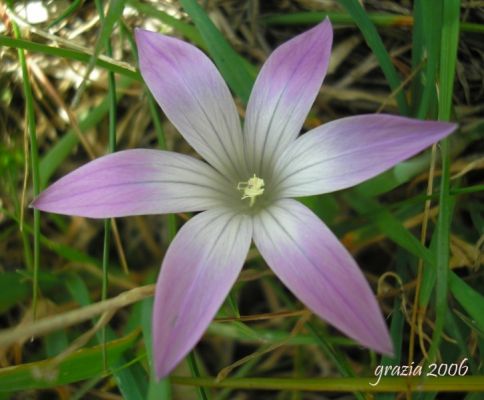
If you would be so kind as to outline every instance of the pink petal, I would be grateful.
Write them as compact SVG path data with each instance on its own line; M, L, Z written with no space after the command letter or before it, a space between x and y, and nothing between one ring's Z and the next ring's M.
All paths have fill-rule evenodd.
M164 259L156 288L153 321L153 347L156 373L159 378L166 376L196 344L215 315L236 279L242 267L250 245L252 233L252 225L249 217L235 214L222 209L207 211L194 217L183 226L171 244Z
M322 84L329 62L333 34L330 20L326 20L304 33L299 35L280 46L273 52L263 66L256 81L248 104L244 129L246 140L247 157L252 172L262 175L275 155L283 151L297 136Z
M278 174L275 184L284 197L305 196L335 191L353 186L377 175L419 152L456 130L457 124L432 121L425 121L389 115L375 115L371 114L344 118L327 123L301 136L279 159L275 167Z
M317 315L330 323L347 335L365 346L382 353L392 354L393 348L390 337L375 297L357 264L348 252L320 219L307 208L296 201L287 199L280 201L258 215L254 218L254 241L260 252L268 264L287 287L310 309Z
M92 161L60 179L40 194L38 198L32 203L32 207L54 213L99 218L117 217L131 215L170 213L189 211L198 211L216 207L226 202L231 194L225 193L230 187L225 178L207 164L191 157L171 152L141 149L116 152ZM235 198L239 196L238 192L234 189L232 194Z
M147 85L166 115L184 137L197 152L222 173L232 178L237 182L241 176L245 177L246 171L238 172L244 166L243 143L240 122L234 103L228 88L213 63L199 49L178 39L148 31L136 29L136 37L139 53L139 64L141 73Z

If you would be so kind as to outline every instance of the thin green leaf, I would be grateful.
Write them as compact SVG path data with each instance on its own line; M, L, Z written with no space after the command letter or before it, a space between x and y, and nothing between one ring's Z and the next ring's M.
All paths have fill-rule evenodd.
M31 291L29 285L21 275L15 272L2 271L0 274L0 312L4 312L17 303L25 299L30 295Z
M383 366L388 366L401 365L403 335L405 323L405 318L402 311L402 302L399 296L396 296L394 301L393 308L391 315L390 333L394 347L395 353L395 357L383 356L380 365ZM376 396L376 400L392 400L396 398L395 394L389 393L381 394ZM397 265L397 274L401 275L403 271L402 265Z
M355 21L351 16L345 13L331 12L326 12L309 11L305 12L299 12L280 14L274 14L261 17L261 19L267 26L284 25L312 25L320 22L327 17L331 20L333 24L340 25L354 25ZM393 27L410 26L414 24L414 18L410 15L398 15L392 14L367 12L368 17L375 25ZM484 24L466 22L462 21L460 24L460 30L463 32L473 32L484 33ZM427 2L431 6L438 6L437 2ZM431 22L436 22L434 17Z
M18 55L21 66L23 89L25 100L27 122L30 145L31 174L32 178L34 197L40 193L40 181L39 154L37 142L37 136L36 121L34 105L34 101L27 64L23 49L18 49ZM33 318L36 318L38 295L39 297L38 286L38 277L40 266L40 211L36 209L33 212L34 219L33 252L33 282L32 300ZM20 38L20 31L16 23L12 21L14 32L17 39Z
M447 303L448 287L449 265L450 233L451 215L452 211L450 193L450 165L448 139L443 139L441 143L442 167L439 208L439 215L437 223L436 266L437 270L436 291L436 310L435 325L428 359L431 363L435 358L442 334L448 305ZM439 120L448 121L450 117L456 64L459 29L460 0L449 0L444 3L443 10L441 45L440 78Z
M356 190L351 190L351 194L345 195L345 198L352 207L360 213L371 213L372 218L376 223L380 230L390 239L417 257L422 259L433 265L434 260L431 253L420 242L413 234L404 227L402 223L385 208L379 205L377 201L362 195Z
M66 19L72 15L82 4L84 0L75 0L62 12L63 13L47 25L49 29Z
M109 366L114 377L122 394L124 399L129 400L145 400L147 388L146 381L146 377L139 364L135 364L124 367L129 364L128 360L122 355L112 363L110 357L105 339L112 340L116 340L116 335L113 330L107 327L105 333L99 332L97 334L98 341L104 349L102 353L102 366ZM66 281L67 286L74 300L83 306L91 304L89 291L83 280L77 275L70 275Z
M419 105L423 88L425 84L423 75L425 66L420 64L424 63L425 55L424 51L425 47L424 25L426 25L426 21L423 17L422 2L421 0L416 0L413 5L413 16L412 39L412 52L411 56L412 66L412 70L417 72L412 80L411 87L412 103L411 101L412 115L416 115L416 111Z
M123 11L125 6L126 0L110 0L109 3L108 11L105 17L101 17L102 25L101 32L98 39L99 45L101 48L106 47L109 41L116 23L121 19ZM103 12L99 9L100 15ZM110 58L111 56L109 53L108 55Z
M203 386L209 388L227 388L251 390L270 390L285 393L293 390L316 392L345 392L353 394L358 391L371 392L444 392L462 392L463 390L480 392L484 391L484 381L483 376L441 377L437 379L428 379L423 382L420 376L383 377L377 385L370 386L368 377L358 378L282 378L229 378L219 381L212 377L197 378L174 376L169 379L175 384L193 386Z
M149 368L150 380L148 388L148 395L147 400L153 400L164 399L168 400L171 399L171 386L168 379L162 379L158 381L155 375L152 348L152 324L153 302L154 302L153 298L149 298L142 301L142 310L141 325L143 334L144 344L147 352Z
M220 337L233 339L243 343L252 344L263 344L283 342L287 345L291 346L300 345L314 345L320 342L314 335L302 334L291 335L291 333L285 331L274 329L266 329L251 327L250 330L238 324L222 322L212 322L207 329L207 334ZM355 342L350 339L340 336L332 336L325 339L332 345L347 347L358 346Z
M58 364L53 364L54 359L49 359L41 361L4 368L0 369L0 392L11 392L28 390L32 389L51 388L87 379L101 375L103 373L102 362L102 346L97 346L80 350L71 355ZM110 365L114 365L118 360L122 353L133 346L138 336L139 332L134 332L124 337L107 343L108 358Z
M197 378L201 376L200 373L197 362L195 350L192 350L188 355L186 358L189 368L193 377ZM209 396L206 390L203 386L198 386L197 391L199 400L208 400Z
M424 267L422 271L422 279L420 291L419 296L419 307L425 309L428 305L430 301L435 284L436 278L436 269L434 264L426 262L424 262ZM435 259L436 245L436 236L435 233L432 237L429 248L429 251L433 254L433 258Z
M157 19L163 23L173 28L178 32L182 34L185 38L189 40L195 44L203 48L206 48L205 43L203 39L200 34L194 26L171 16L161 10L159 10L152 5L148 3L142 3L137 0L128 0L128 4L139 12L147 15Z
M484 296L483 296L466 283L454 273L450 271L449 276L449 290L459 303L466 311L472 319L472 323L480 332L484 332Z
M195 0L179 0L185 10L190 16L198 29L204 40L208 50L215 63L229 86L234 92L244 103L248 102L249 96L253 85L254 79L241 62L240 57L231 47L215 26L203 9Z
M355 20L350 14L335 12L320 12L311 11L307 12L299 12L283 14L275 14L263 17L262 21L268 25L306 25L319 23L327 17L330 19L333 24L344 25L355 25ZM413 22L412 16L408 16L382 13L367 13L368 18L376 25L381 26L410 26Z
M313 322L309 321L303 324L313 337L317 344L322 350L326 356L334 365L340 374L344 377L354 377L355 373L342 351L332 343L331 336L317 327ZM291 300L287 296L284 290L281 289L281 286L273 284L270 280L271 287L283 301L290 310L294 310L294 305ZM360 400L364 399L363 395L359 393L355 393L355 397Z
M89 53L76 50L51 46L22 39L17 39L1 35L0 36L0 45L29 51L36 52L72 60L81 61L87 63L90 61L92 55ZM98 67L118 73L131 79L132 80L141 81L141 76L137 71L124 63L117 62L114 60L109 60L105 58L97 58L95 63Z
M442 18L442 2L433 3L423 0L419 0L418 4L422 15L421 19L422 41L421 62L425 61L422 56L426 55L424 68L421 71L420 77L422 85L422 92L413 94L414 103L417 107L416 114L417 117L423 119L428 117L435 118L437 111L437 92L435 84L439 66L440 48L440 41ZM427 23L430 19L434 22L431 24Z
M121 17L125 4L125 0L110 0L108 10L106 17L103 16L102 3L96 2L101 23L101 31L97 39L93 54L92 54L87 68L82 81L71 104L76 105L84 91L90 75L102 50L106 45L111 35L115 25Z
M358 191L369 197L374 197L388 192L408 182L428 168L430 158L430 154L427 152L409 160L399 163L393 168L373 178L358 185Z
M63 351L67 349L69 345L69 340L67 336L66 330L58 330L60 331L53 332L45 336L44 340L45 342L45 347L46 353L49 358L54 357L59 354Z
M96 5L102 24L102 29L98 43L101 43L106 49L106 54L112 58L112 49L110 36L115 24L121 16L124 8L125 1L115 0L111 1L109 5L109 9L106 17L104 17L104 13L101 1L97 0ZM114 73L110 71L108 73L108 94L109 110L108 119L109 123L108 128L108 145L107 152L111 153L115 151L116 139L116 85ZM102 269L103 273L102 282L101 299L106 300L108 296L108 268L110 253L111 225L111 220L107 218L104 222L103 255L102 260ZM102 344L105 345L106 341L106 326L101 329ZM106 352L104 352L104 365L107 366L106 357Z
M353 369L340 349L331 345L326 334L320 330L316 328L314 324L309 322L304 325L317 340L319 345L325 354L331 361L336 367L343 377L354 377L355 375ZM364 400L363 394L355 391L354 395L356 399L360 400Z
M392 91L396 91L401 86L401 79L398 74L393 65L390 57L384 46L382 41L374 25L359 2L356 0L340 0L340 2L352 17L364 36L367 43L372 50L379 63L384 74ZM409 115L409 109L403 90L399 90L396 95L396 100L398 104L400 112L404 115Z

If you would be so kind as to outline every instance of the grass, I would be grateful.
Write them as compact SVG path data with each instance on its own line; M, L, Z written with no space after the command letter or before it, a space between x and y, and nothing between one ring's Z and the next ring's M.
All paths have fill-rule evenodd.
M31 170L33 194L36 197L40 192L39 152L38 148L37 139L36 120L34 108L34 103L27 62L24 51L18 48L18 57L22 72L23 92L25 99L25 107L26 129L28 133L28 140L30 144L30 153L25 152L25 158L30 154L31 164ZM37 305L39 294L38 279L40 264L40 212L34 209L33 216L34 231L33 244L33 268L32 312L32 316L35 321L37 310ZM15 37L20 38L20 31L15 21L12 25Z
M341 0L330 8L306 9L290 4L211 1L209 10L194 0L181 0L167 7L137 0L97 2L73 1L36 26L22 19L15 4L1 6L0 40L2 63L0 94L0 170L0 339L10 336L8 344L0 346L0 398L53 398L54 394L71 398L181 399L229 399L234 398L299 400L319 397L316 392L349 393L360 399L439 398L443 392L459 392L451 397L472 400L484 389L482 363L484 348L484 282L482 272L483 221L482 184L477 175L482 168L482 69L482 24L472 2L446 1L435 6L424 0L415 1L411 10L399 5L387 10L384 3ZM153 370L151 328L152 286L167 247L189 214L137 217L102 222L29 210L29 202L56 178L105 153L139 146L193 153L160 110L138 74L134 27L160 30L195 43L213 59L236 98L242 118L257 72L271 49L328 16L336 29L332 69L304 126L306 130L332 119L357 114L382 111L420 118L458 122L460 131L430 150L361 185L341 192L302 200L325 221L356 258L376 292L397 348L393 359L367 351L314 316L307 322L302 306L270 271L254 249L230 295L198 346L167 380L156 381ZM422 376L408 378L386 375L373 387L377 365L401 366L413 363L424 368ZM462 377L443 372L437 377L427 377L431 363L461 366ZM42 333L30 340L31 332L44 323ZM226 379L215 378L228 372Z

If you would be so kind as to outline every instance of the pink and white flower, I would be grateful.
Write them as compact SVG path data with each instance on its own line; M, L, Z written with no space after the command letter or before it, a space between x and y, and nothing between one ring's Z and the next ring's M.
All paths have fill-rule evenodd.
M326 21L278 47L267 60L260 72L249 100L243 130L229 90L213 63L199 49L178 39L142 30L136 31L140 68L143 78L166 115L187 141L207 162L173 152L142 149L122 151L102 157L83 166L54 183L34 201L33 206L44 211L95 218L105 218L135 215L202 211L183 225L168 249L157 281L153 319L153 350L157 377L165 377L198 342L238 277L252 240L267 263L286 286L313 312L361 344L380 353L391 354L393 348L387 328L373 293L353 258L326 226L311 210L292 198L326 193L350 187L373 177L412 156L454 131L456 124L419 120L387 115L362 115L345 118L322 125L298 137L305 119L319 91L328 66L333 34L330 22Z

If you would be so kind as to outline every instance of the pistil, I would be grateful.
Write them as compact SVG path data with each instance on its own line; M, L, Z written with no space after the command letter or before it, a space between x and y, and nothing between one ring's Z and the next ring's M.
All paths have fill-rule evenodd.
M250 200L249 206L251 207L254 205L256 198L264 193L264 180L258 177L254 174L248 181L239 182L237 186L237 190L241 191L243 195L241 199L243 200L249 198Z

